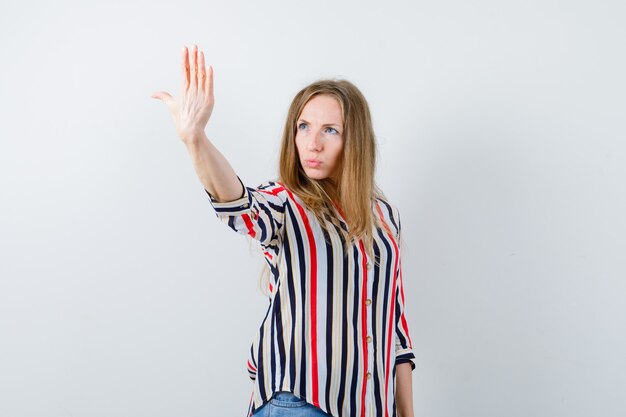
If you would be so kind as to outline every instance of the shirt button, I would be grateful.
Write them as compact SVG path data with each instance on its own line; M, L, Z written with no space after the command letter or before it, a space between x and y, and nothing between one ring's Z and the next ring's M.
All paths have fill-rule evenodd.
M367 379L371 379L371 374L369 371L367 374Z
M371 305L371 301L372 303L371 299L366 299L366 304L367 306Z
M368 269L371 269L371 264L369 261L366 265L367 270Z
M246 208L250 205L247 203L245 203L245 205L244 203L242 207Z
M367 342L370 343L372 342L372 337L371 336L367 336Z

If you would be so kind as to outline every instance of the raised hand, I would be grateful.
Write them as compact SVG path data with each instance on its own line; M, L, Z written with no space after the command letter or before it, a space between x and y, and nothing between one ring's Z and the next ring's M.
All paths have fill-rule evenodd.
M210 65L207 73L203 52L197 50L197 46L193 45L191 51L191 57L185 45L182 50L182 66L183 80L180 95L175 99L167 92L161 91L154 93L151 97L165 102L173 116L176 126L177 133L184 142L189 141L203 132L212 112L214 104L213 83L213 69Z

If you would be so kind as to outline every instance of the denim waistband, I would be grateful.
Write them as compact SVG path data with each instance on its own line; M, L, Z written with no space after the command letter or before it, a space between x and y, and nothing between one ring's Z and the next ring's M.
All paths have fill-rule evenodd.
M303 401L303 400L292 393L287 391L279 391L274 393L273 398L274 398L281 401L292 402L296 402Z

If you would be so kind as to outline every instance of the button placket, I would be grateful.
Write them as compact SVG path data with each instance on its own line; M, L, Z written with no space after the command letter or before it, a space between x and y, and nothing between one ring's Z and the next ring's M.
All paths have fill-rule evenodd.
M374 360L376 356L373 348L373 340L374 312L372 307L373 287L373 279L372 275L373 271L373 265L371 260L367 258L366 269L363 274L366 278L367 288L367 297L365 301L367 317L367 332L366 339L368 355L367 359L368 365L368 371L366 375L367 384L366 385L368 407L375 408L373 390L373 377L372 373L374 369Z
M364 336L365 347L363 348L367 350L367 372L365 376L366 392L366 410L365 415L370 416L375 409L375 401L373 389L373 380L374 360L376 356L373 348L372 337L374 325L374 314L372 306L373 290L373 279L370 279L373 264L367 256L366 251L363 252L365 263L365 269L363 269L363 278L366 288L366 296L364 314L366 322L366 334Z
M371 352L372 347L369 345L372 341L372 333L371 326L373 322L373 313L370 307L368 318L368 334L366 339L368 344L368 352ZM368 277L367 282L367 287L368 285L367 291L368 297L366 300L366 306L371 306L372 302L371 298L372 290L372 284L373 280ZM372 263L368 260L366 264L366 269L371 271ZM370 359L373 355L369 355ZM370 364L367 365L370 366Z

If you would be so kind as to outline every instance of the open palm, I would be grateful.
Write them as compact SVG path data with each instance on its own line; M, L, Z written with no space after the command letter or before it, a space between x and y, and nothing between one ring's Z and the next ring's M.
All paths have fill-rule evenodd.
M182 50L182 65L183 79L180 94L177 98L172 97L168 92L162 91L154 93L152 97L166 103L175 121L177 133L183 141L191 140L195 136L203 132L212 112L214 104L213 81L213 69L210 65L207 73L203 52L197 50L197 46L193 45L191 51L191 57L186 46Z

